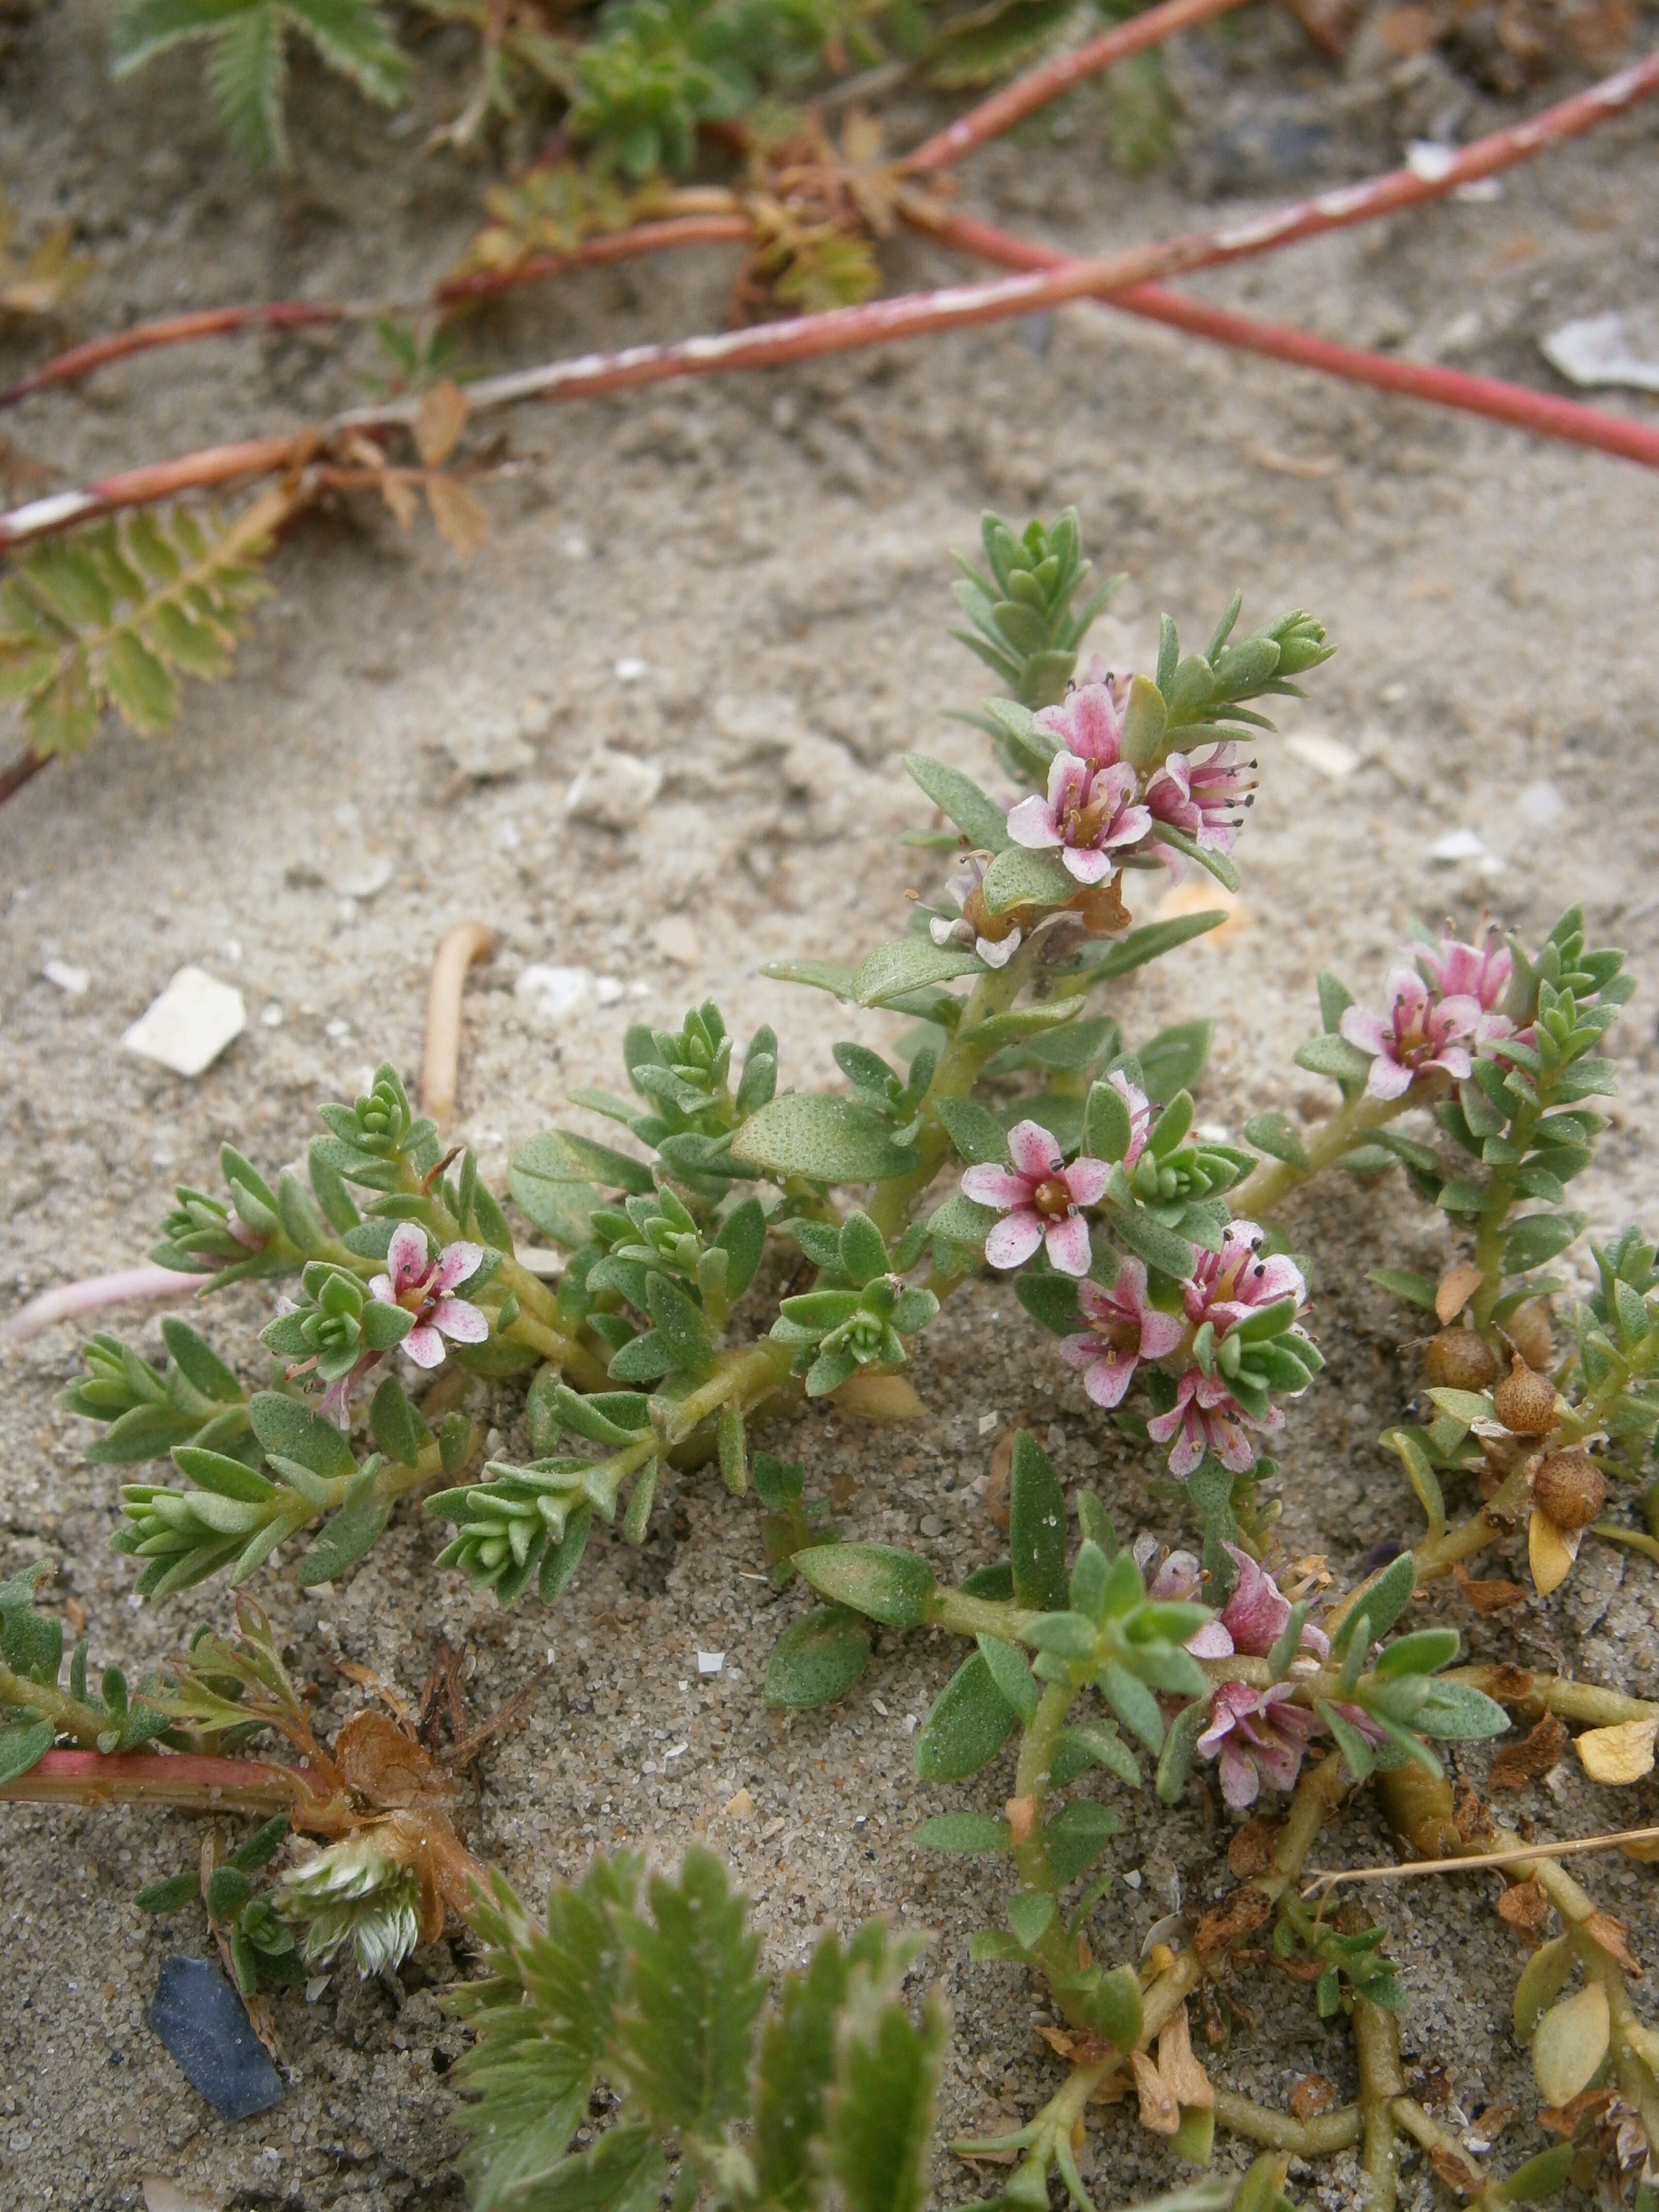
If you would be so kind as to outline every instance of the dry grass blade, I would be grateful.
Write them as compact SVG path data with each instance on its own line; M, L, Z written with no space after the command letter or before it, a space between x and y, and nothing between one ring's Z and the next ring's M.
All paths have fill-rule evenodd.
M1403 1863L1396 1865L1313 1872L1300 1893L1310 1902L1328 1896L1339 1885L1348 1882L1373 1882L1524 1865L1540 1861L1598 1852L1659 1840L1659 1826L1649 1826L1548 1844L1524 1845L1498 1851Z

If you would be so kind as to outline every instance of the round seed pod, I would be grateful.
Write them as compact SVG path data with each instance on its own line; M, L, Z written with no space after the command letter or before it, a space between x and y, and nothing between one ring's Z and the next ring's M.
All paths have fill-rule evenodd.
M1600 1468L1585 1450L1575 1449L1550 1454L1541 1463L1534 1478L1534 1496L1536 1505L1557 1528L1571 1530L1587 1527L1597 1518L1606 1500L1607 1481Z
M1424 1348L1424 1368L1430 1385L1480 1393L1492 1382L1498 1373L1498 1359L1484 1339L1474 1329L1455 1326L1442 1328Z
M1551 1309L1546 1297L1529 1298L1511 1315L1505 1332L1515 1352L1534 1370L1547 1370L1553 1363L1554 1356Z
M1555 1391L1550 1381L1529 1369L1518 1355L1513 1360L1510 1375L1498 1384L1492 1399L1497 1417L1512 1435L1546 1436L1555 1425Z

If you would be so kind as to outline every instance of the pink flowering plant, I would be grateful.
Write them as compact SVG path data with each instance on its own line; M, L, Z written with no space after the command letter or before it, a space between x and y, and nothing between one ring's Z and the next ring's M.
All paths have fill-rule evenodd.
M1455 1625L1401 1628L1414 1595L1523 1528L1534 1588L1547 1595L1591 1541L1659 1557L1659 1266L1634 1230L1595 1255L1597 1281L1557 1349L1553 1262L1584 1226L1565 1198L1606 1124L1586 1103L1613 1085L1600 1044L1631 989L1619 952L1589 947L1576 908L1534 951L1493 929L1407 945L1371 1010L1322 974L1319 1030L1295 1059L1336 1087L1323 1118L1238 1111L1243 1142L1199 1115L1211 1030L1199 1019L1126 1039L1111 987L1224 921L1221 908L1137 921L1142 894L1191 869L1236 890L1270 702L1330 655L1321 625L1298 611L1238 638L1237 599L1199 652L1164 618L1153 667L1133 673L1079 659L1097 606L1073 514L1015 533L994 517L957 588L968 641L1006 686L967 720L992 742L987 780L920 752L903 764L930 812L905 840L929 875L902 933L873 948L769 968L832 1004L896 1018L890 1047L836 1041L834 1086L797 1090L769 1025L739 1043L711 1000L671 1028L627 1030L622 1089L574 1091L588 1124L546 1129L518 1147L503 1194L416 1109L390 1063L355 1102L327 1105L304 1166L267 1179L233 1146L222 1152L222 1196L181 1187L153 1259L272 1300L264 1387L250 1389L198 1330L168 1319L164 1366L100 1334L64 1403L100 1426L94 1459L159 1475L125 1482L117 1544L154 1600L222 1574L241 1586L286 1556L307 1586L348 1575L409 1498L447 1531L434 1564L512 1603L558 1601L600 1524L639 1544L668 1485L689 1501L702 1467L759 1504L769 1578L811 1594L771 1655L768 1704L803 1712L846 1693L870 1665L877 1633L935 1630L970 1644L916 1734L915 1771L927 1789L972 1781L1011 1759L984 1803L924 1819L921 1845L1006 1857L1013 1889L975 1955L1037 1972L1074 2041L1069 2082L1030 2125L991 2148L1016 2162L1001 2203L1042 2205L1053 2175L1086 2208L1071 2130L1091 2095L1135 2093L1146 2126L1207 2159L1215 2102L1187 2040L1184 1996L1208 1971L1200 1934L1167 1971L1100 1964L1087 1931L1110 1881L1111 1790L1147 1787L1170 1806L1211 1774L1231 1814L1284 1800L1291 1841L1218 1949L1268 1923L1279 1956L1309 1959L1323 2012L1403 2002L1379 1942L1307 1915L1293 1894L1305 1851L1352 1789L1374 1779L1401 1822L1451 1819L1440 1746L1503 1730L1516 1669L1463 1666ZM1007 1554L947 1589L920 1556L841 1536L754 1436L792 1409L900 1421L921 1410L927 1329L964 1283L1002 1279L1032 1321L1031 1358L1110 1417L1175 1549L1146 1534L1127 1547L1090 1490L1070 1495L1029 1434L1012 1440ZM1285 1201L1321 1172L1379 1178L1398 1168L1467 1247L1441 1281L1385 1268L1374 1279L1428 1316L1425 1417L1384 1433L1427 1531L1329 1591L1281 1543L1290 1499L1276 1453L1321 1375L1311 1267L1282 1224ZM15 1785L64 1745L128 1740L11 1658L0 1679L0 1735ZM1612 1731L1659 1720L1659 1705L1528 1673L1526 1705ZM1352 2135L1390 2142L1398 2118L1371 2022ZM349 1882L402 1903L360 1957L416 1940L408 1881L353 1861ZM1659 2103L1659 2081L1613 2012L1622 2094ZM1283 2145L1312 2134L1231 2100L1237 2125ZM484 1460L484 1437L522 1413L527 1455ZM343 1943L350 1916L325 1868L316 1889Z

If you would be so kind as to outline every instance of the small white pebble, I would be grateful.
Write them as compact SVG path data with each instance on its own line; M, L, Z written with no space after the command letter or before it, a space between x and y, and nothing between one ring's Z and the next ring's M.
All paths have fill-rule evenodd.
M594 995L599 1006L606 1007L616 1004L624 996L627 987L621 980L611 976L599 975L594 981Z
M234 963L238 963L243 959L243 947L240 940L234 938L225 940L224 953L227 959Z
M994 1410L981 1415L977 1422L978 1433L981 1436L988 1435L997 1427L1000 1417L998 1413Z
M247 1017L240 992L213 978L198 967L188 965L179 969L144 1013L122 1034L121 1048L187 1078L198 1078L242 1031Z
M1127 1872L1122 1877L1126 1884L1133 1890L1139 1891L1142 1882L1142 1876L1139 1869Z
M1448 831L1428 847L1428 856L1437 862L1450 863L1479 859L1486 854L1486 848L1481 838L1473 830L1464 828Z
M89 986L90 977L88 970L55 957L44 963L41 971L44 977L68 995L74 997L84 996Z
M637 683L647 674L648 664L644 659L636 655L620 657L614 664L613 673L618 683L627 684Z
M719 1675L725 1666L725 1651L706 1651L699 1649L696 1654L697 1672L701 1678Z
M914 1714L909 1714L904 1717L903 1727L907 1735L914 1734L919 1724L919 1717Z
M664 1755L665 1765L669 1761L676 1759L684 1755L690 1748L689 1741L682 1741L666 1751Z
M1204 1141L1220 1144L1229 1141L1230 1132L1226 1125L1212 1121L1199 1124L1195 1133Z
M881 1717L885 1718L890 1717L888 1709L879 1698L872 1698L872 1703L875 1711Z
M305 1994L306 2001L309 2005L317 2002L326 1990L331 1979L331 1974L323 1974L310 1978L306 1984Z
M350 1024L344 1019L337 1017L325 1024L325 1036L337 1042L350 1035Z
M561 542L561 550L566 557L579 562L586 560L590 556L591 549L587 539L579 532L572 532Z
M262 1010L259 1018L262 1025L272 1029L281 1025L284 1018L283 1008L279 1002L273 1000L267 1003Z

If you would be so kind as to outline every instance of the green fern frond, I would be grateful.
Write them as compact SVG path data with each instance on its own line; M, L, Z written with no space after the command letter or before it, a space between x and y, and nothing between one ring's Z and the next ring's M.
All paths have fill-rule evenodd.
M28 743L40 755L78 753L91 742L105 708L112 706L138 735L160 733L177 719L180 675L211 681L228 676L247 612L268 591L258 568L270 545L265 523L253 508L227 528L179 507L164 519L143 511L118 522L104 522L24 554L0 584L0 701L19 701Z
M658 2203L666 2171L658 2139L674 2140L683 2165L678 2202L696 2195L721 2212L766 2204L781 2212L808 2212L831 2195L851 2212L921 2212L945 2016L930 1999L917 2022L902 1998L902 1979L920 1946L869 1923L845 1948L833 1933L823 1937L805 1975L786 1976L767 2021L745 1899L731 1890L717 1859L694 1846L676 1880L644 1880L638 1858L596 1859L580 1885L552 1893L544 1929L528 1916L501 1875L468 1912L483 1948L486 1978L453 1993L445 2004L468 2021L476 2039L456 2071L472 2100L455 2117L471 2141L464 2159L477 2212L531 2203L594 2212L644 2212ZM601 2076L624 2094L623 2116L586 2150L563 2154Z
M943 89L968 89L988 84L1032 62L1054 40L1077 11L1074 0L992 0L945 26L933 40L923 57L929 82Z
M287 167L289 158L283 125L286 33L292 27L308 39L331 68L349 78L365 96L385 105L397 105L406 89L408 65L374 0L124 0L115 12L112 32L112 64L117 77L130 75L159 54L191 40L210 41L208 76L214 102L231 142L257 167Z

